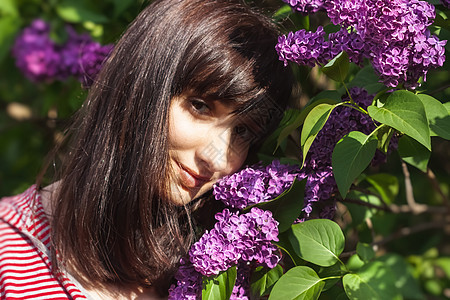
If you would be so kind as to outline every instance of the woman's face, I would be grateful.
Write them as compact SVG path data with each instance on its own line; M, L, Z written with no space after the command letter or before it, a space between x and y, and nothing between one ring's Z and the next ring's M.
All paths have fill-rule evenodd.
M182 94L172 99L169 117L169 162L172 168L170 190L173 201L178 204L185 204L207 192L218 179L235 172L241 167L248 154L247 129L241 121L239 117L232 114L234 107L226 103L214 100L207 100Z

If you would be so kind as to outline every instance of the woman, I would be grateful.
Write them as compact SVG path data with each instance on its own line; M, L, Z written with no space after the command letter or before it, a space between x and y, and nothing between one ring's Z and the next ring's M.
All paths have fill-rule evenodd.
M2 299L85 299L154 298L166 292L178 263L194 240L196 227L210 217L212 210L198 208L206 205L210 189L217 179L236 171L243 165L247 155L278 122L291 92L291 75L279 61L274 48L277 38L277 32L269 19L234 0L161 0L149 5L135 20L121 38L96 79L82 108L76 115L70 133L69 149L55 184L43 189L33 186L21 195L0 201L1 231L0 290Z

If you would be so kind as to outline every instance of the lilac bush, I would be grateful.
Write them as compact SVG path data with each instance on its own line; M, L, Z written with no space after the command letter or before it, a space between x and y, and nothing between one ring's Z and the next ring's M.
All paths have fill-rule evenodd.
M435 17L435 7L425 1L413 0L390 0L346 1L326 0L323 5L332 23L341 26L341 30L336 33L330 34L329 39L325 40L323 28L319 26L316 32L308 32L303 29L299 31L280 37L276 49L280 58L286 64L290 61L303 65L313 66L317 64L323 65L327 61L341 51L346 51L349 55L351 61L361 65L363 58L368 58L371 62L381 81L388 87L395 87L403 84L407 88L415 88L419 85L418 81L421 77L426 80L427 71L442 66L445 59L444 50L447 41L441 41L427 29L432 23Z
M25 28L17 38L12 49L12 53L16 60L16 65L24 74L29 79L34 82L51 82L57 80L65 80L70 76L74 76L87 87L91 85L95 77L100 70L103 62L112 50L113 45L107 45L103 46L96 42L87 34L78 34L74 29L69 26L65 27L69 37L66 42L62 44L56 44L50 37L50 26L40 18L31 23L29 27Z
M331 199L331 204L323 209L319 214L323 218L333 218L335 209L333 199L338 190L332 170L332 155L335 145L340 139L351 131L359 131L369 135L376 128L375 124L369 116L353 108L344 106L340 106L334 109L326 123L316 137L308 152L302 172L307 179L305 189L304 206L303 210L307 218L311 214L314 204L319 201L323 202ZM365 109L371 104L374 95L369 95L366 90L356 87L349 90L351 96L355 103ZM373 164L378 164L384 162L387 157L378 149L372 161ZM395 137L390 145L390 152L396 148L396 140ZM347 102L350 98L346 96L342 99Z

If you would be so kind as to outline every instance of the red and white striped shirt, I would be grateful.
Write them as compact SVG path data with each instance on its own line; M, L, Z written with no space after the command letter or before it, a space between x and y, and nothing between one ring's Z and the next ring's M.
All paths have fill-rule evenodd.
M64 274L54 275L51 270L51 261L49 257L50 249L50 225L41 203L40 195L34 184L23 193L16 196L0 199L0 298L8 300L22 299L87 299L81 291L82 287L77 286L74 280L69 279L70 275Z

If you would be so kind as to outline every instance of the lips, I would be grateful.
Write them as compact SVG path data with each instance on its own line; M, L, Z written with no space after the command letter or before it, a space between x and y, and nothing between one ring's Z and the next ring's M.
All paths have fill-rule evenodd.
M211 177L210 176L206 176L200 175L190 169L179 163L176 164L179 166L180 172L179 171L180 176L179 177L182 185L187 188L191 189L194 188L198 188L205 184L206 182L210 181Z

